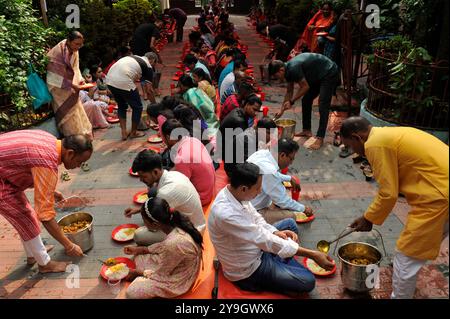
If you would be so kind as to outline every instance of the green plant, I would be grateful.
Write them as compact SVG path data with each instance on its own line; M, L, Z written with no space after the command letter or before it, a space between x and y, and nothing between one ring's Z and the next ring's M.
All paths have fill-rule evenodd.
M112 8L105 5L103 0L47 0L49 10L48 12L50 23L55 29L67 35L68 30L64 24L67 14L65 11L66 6L73 3L78 5L80 9L80 27L79 31L84 35L85 41L84 46L80 51L80 68L90 67L101 62L105 65L109 64L113 59L116 50L122 46L127 45L131 38L135 29L139 24L147 22L151 14L156 13L160 13L160 4L158 0L122 0L114 4Z
M28 93L26 86L28 64L33 63L36 70L42 77L45 74L47 61L46 52L55 33L52 29L44 27L40 20L34 16L35 10L32 9L31 0L0 0L0 92L4 92L9 94L12 103L19 110L25 109L31 105L31 98Z

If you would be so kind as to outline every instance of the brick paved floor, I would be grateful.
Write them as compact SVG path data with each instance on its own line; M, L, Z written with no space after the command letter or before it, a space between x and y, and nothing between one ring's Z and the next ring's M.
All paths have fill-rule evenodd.
M62 248L43 230L42 237L48 242L56 245L50 256L56 260L70 260L80 267L80 288L70 290L66 286L67 274L39 275L36 267L25 266L25 256L19 237L13 228L0 216L0 298L117 298L117 296L99 276L100 264L97 259L123 255L123 246L112 241L110 235L115 226L130 221L123 216L124 209L132 205L132 195L146 187L127 172L136 153L148 145L145 138L121 142L119 125L110 129L95 131L95 151L89 163L91 169L88 173L76 170L70 172L71 181L60 183L58 187L66 196L79 195L87 201L86 211L94 215L95 246L83 259L75 259L65 256ZM302 183L301 201L317 208L317 218L312 223L300 225L300 240L306 248L314 248L318 240L335 238L353 219L363 213L376 193L377 184L365 182L361 170L349 159L341 159L338 155L339 149L331 144L332 132L328 132L326 144L321 150L314 152L302 147L290 171L299 174ZM382 227L375 227L381 232L386 246L388 257L383 259L379 289L374 289L370 295L353 295L344 289L338 271L334 277L317 280L316 288L311 294L311 298L389 298L391 290L391 269L388 258L394 253L395 243L406 219L409 206L400 198L392 213ZM416 298L448 298L448 237L443 245L439 258L427 264L420 273L416 293ZM231 20L235 23L243 42L249 46L249 59L255 67L255 75L259 76L258 65L268 51L268 46L248 27L244 17L232 16ZM169 44L163 49L162 54L166 67L162 69L163 76L161 82L162 96L168 95L172 76L182 51L182 44ZM266 97L264 104L270 107L270 115L276 112L284 95L284 85L273 84L263 87ZM373 234L352 234L344 242L358 239L373 243L381 249L381 241ZM294 112L286 112L285 116L296 119L298 124L301 118L299 105ZM313 120L313 131L318 126L318 114L316 108ZM80 208L72 208L57 214L59 218ZM133 216L132 223L143 224L139 216ZM195 21L191 16L185 28L190 28ZM26 193L32 202L32 191Z

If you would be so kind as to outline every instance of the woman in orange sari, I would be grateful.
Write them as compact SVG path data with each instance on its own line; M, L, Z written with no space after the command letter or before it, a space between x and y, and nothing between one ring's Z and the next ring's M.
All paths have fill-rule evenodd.
M80 134L82 135L87 134L92 137L92 126L87 116L79 97L80 84L84 82L79 69L79 58L78 51L83 46L84 40L83 35L77 31L71 31L67 39L60 42L47 53L49 60L47 68L47 85L53 97L52 104L58 129L62 135L67 136Z
M325 2L320 9L307 24L301 37L299 38L295 47L291 52L291 56L294 56L304 51L305 46L310 52L316 53L320 53L321 49L319 47L318 42L318 38L317 33L326 31L333 25L335 18L335 14L332 8L332 4L329 2Z

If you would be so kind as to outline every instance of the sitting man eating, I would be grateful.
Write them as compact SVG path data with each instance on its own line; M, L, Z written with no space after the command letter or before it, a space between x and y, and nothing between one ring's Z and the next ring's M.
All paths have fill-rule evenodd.
M133 172L137 172L141 181L145 183L150 188L156 185L156 196L165 200L169 203L170 207L188 217L194 226L203 234L205 226L205 220L199 195L193 185L187 177L180 172L163 170L162 165L162 160L161 155L149 150L142 150L136 157L133 163L132 168ZM166 235L163 231L158 231L150 232L146 227L141 227L135 231L134 240L138 245L147 246L165 239ZM141 212L141 208L127 208L125 211L125 216L130 217Z
M230 179L230 184L221 190L217 196L212 206L208 221L208 227L211 239L226 278L231 281L241 289L251 291L271 291L284 294L295 295L306 292L310 292L315 287L315 279L313 274L295 260L294 256L305 256L312 259L321 267L328 270L332 269L334 265L330 257L323 253L303 248L297 242L297 225L293 219L284 219L273 226L267 223L252 205L251 201L261 190L263 180L259 167L251 163L237 164Z
M168 119L162 126L162 136L163 142L167 145L170 150L170 154L174 164L173 170L182 173L189 178L199 194L203 206L209 204L213 198L215 187L215 171L211 157L207 149L199 139L188 136L189 133L177 119ZM183 132L187 135L182 136Z
M263 175L262 182L262 192L252 200L253 206L258 210L268 223L273 223L286 218L291 218L296 219L295 212L303 212L308 217L312 215L313 211L311 207L306 207L300 203L288 196L283 182L290 182L294 188L300 190L300 185L290 176L282 174L279 171L288 167L294 160L299 148L298 144L291 139L280 139L278 142L278 154L272 154L274 150L261 150L254 153L248 158L248 162L256 164L260 169Z

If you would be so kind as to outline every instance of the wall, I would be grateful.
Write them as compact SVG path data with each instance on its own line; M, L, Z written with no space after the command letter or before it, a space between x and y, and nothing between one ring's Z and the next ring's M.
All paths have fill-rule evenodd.
M397 124L386 121L379 118L375 116L366 109L367 99L366 99L361 103L360 114L360 115L370 121L372 125L377 127L390 126L398 126ZM428 133L435 136L442 141L447 144L449 143L449 131L442 131L426 130L424 131Z

